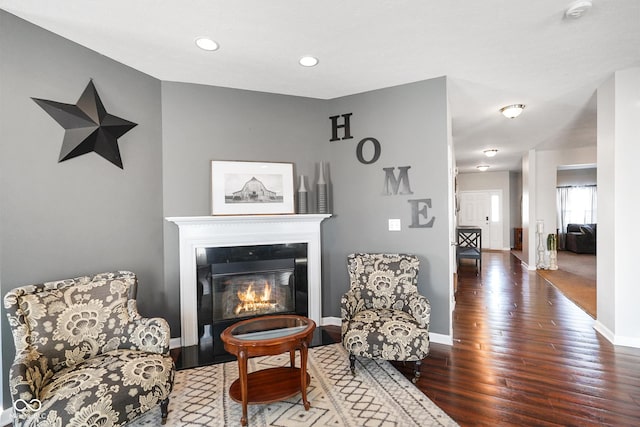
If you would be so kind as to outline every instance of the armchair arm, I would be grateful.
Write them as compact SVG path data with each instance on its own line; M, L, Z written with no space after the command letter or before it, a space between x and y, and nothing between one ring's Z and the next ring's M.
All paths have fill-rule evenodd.
M356 292L352 289L342 295L341 300L341 318L345 321L349 321L357 312L362 310L364 306L364 302L359 296L359 292L360 291Z
M9 389L15 409L17 408L22 409L19 411L13 410L15 418L20 420L27 419L35 412L40 409L40 403L34 402L34 399L40 399L40 391L50 382L54 372L49 368L47 358L40 356L37 352L33 351L32 352L23 354L15 359L10 368L9 375ZM16 403L21 399L21 403Z
M431 312L430 304L427 298L417 293L408 295L405 307L405 311L415 317L419 323L421 327L428 328L430 321L430 310Z
M131 321L128 327L128 334L130 338L130 348L153 353L168 354L170 345L170 328L166 320L162 318L145 318L141 316L137 310L136 300L130 299L128 302L128 309Z

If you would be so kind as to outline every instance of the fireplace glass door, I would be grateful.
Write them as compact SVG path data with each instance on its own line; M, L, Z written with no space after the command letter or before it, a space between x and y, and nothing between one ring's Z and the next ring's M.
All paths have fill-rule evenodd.
M307 243L302 243L229 247L200 248L196 250L197 276L197 299L199 338L200 349L204 352L216 355L225 353L218 335L228 326L238 321L251 317L275 314L298 314L307 317L308 311L307 259Z
M234 263L242 266L226 264L212 266L213 310L213 321L242 318L269 314L291 312L295 312L294 275L294 260L273 260L266 266L264 262L255 263ZM218 271L236 267L240 273L215 273ZM271 268L266 270L251 272L254 268Z

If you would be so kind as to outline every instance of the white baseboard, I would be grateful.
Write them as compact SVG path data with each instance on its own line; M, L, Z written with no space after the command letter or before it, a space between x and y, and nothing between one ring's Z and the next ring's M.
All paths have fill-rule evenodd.
M429 335L431 343L432 342L451 346L453 344L452 337L448 335L439 334L431 332ZM337 317L323 317L321 321L323 326L341 326L341 318ZM181 348L181 337L171 338L170 343L170 349Z
M342 323L341 318L337 317L323 317L322 320L322 326L341 326Z
M446 335L430 332L429 334L429 338L431 342L452 346L453 344L452 336L450 335Z
M182 347L181 342L181 337L176 337L178 338L171 338L170 341L170 349L174 349Z
M593 325L594 329L602 335L609 341L616 346L622 346L636 348L640 348L640 338L636 337L629 337L617 335L615 334L608 328L603 324L600 321L596 320Z
M13 423L13 413L12 408L8 408L3 410L0 415L0 426L3 426L8 425Z
M452 337L450 335L446 335L430 332L429 335L430 341L436 343L443 344L451 346L453 343ZM323 317L322 320L322 325L325 326L331 325L334 326L341 326L341 318L337 317Z

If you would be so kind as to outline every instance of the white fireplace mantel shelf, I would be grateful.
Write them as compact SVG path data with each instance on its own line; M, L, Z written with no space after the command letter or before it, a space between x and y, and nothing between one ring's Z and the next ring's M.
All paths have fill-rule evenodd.
M307 243L308 299L308 316L320 326L321 322L321 232L320 223L331 214L294 214L288 215L203 216L179 217L167 217L166 220L175 223L179 227L181 334L181 346L198 345L197 308L196 285L197 281L196 262L196 249L202 248L274 244Z

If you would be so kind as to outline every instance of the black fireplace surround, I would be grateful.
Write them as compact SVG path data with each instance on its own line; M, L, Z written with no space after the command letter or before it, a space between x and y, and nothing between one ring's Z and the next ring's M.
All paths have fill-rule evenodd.
M197 274L197 294L198 344L200 357L226 358L230 356L224 349L220 337L221 332L233 323L252 317L273 314L293 314L308 316L307 243L302 243L285 244L221 247L198 249L196 254Z

